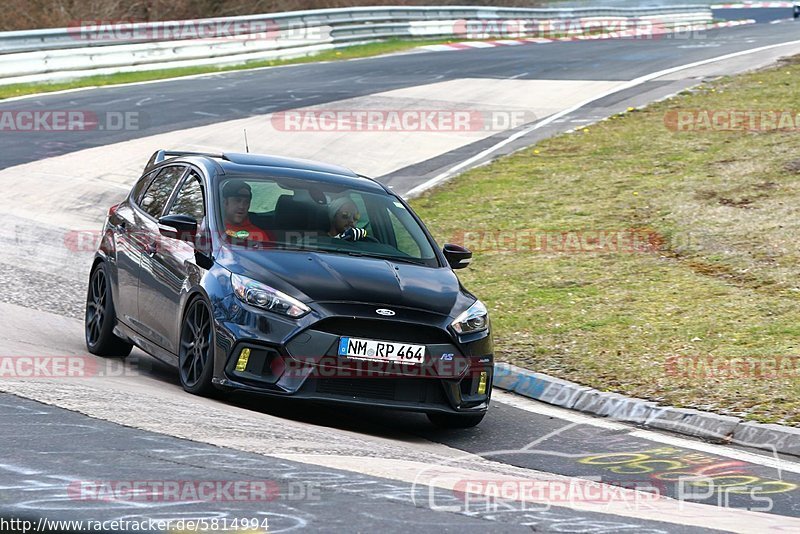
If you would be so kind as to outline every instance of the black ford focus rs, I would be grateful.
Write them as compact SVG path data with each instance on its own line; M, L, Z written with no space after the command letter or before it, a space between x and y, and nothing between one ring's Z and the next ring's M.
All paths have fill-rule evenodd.
M493 348L486 307L462 286L452 270L468 266L472 253L454 244L439 250L429 232L403 199L379 183L341 167L302 160L247 154L202 154L160 150L153 155L126 200L110 208L89 278L84 332L89 352L104 356L127 357L134 344L154 357L176 366L185 391L206 396L216 390L236 390L319 401L371 405L426 413L435 425L469 428L480 422L488 408L492 388Z

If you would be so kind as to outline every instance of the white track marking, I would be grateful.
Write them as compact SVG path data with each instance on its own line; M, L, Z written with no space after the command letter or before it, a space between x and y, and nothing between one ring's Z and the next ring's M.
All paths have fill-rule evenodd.
M0 469L6 471L11 472L17 474L28 476L35 475L40 473L40 471L30 469L9 464L0 464Z

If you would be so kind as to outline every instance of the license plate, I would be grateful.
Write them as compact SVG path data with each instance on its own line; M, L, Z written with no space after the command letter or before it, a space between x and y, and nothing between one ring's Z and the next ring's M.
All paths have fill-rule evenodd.
M396 362L406 364L420 364L424 362L425 345L406 344L347 337L341 337L338 352L339 356L357 359Z

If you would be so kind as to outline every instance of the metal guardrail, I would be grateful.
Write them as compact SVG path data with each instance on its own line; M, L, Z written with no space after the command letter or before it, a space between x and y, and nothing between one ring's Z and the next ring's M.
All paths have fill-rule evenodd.
M236 64L253 60L297 57L332 48L389 38L468 38L463 30L470 25L487 28L481 38L510 37L491 27L493 23L515 21L542 23L557 21L588 21L594 19L634 20L638 24L650 22L663 25L704 23L712 21L709 6L685 5L647 8L605 8L537 9L490 7L431 6L421 7L361 7L304 11L235 17L146 23L98 23L90 20L74 27L23 31L0 32L0 84L63 79L98 74L186 66Z

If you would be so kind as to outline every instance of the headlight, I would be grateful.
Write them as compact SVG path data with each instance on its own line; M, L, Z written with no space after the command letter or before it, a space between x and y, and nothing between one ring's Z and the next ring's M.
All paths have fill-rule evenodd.
M307 306L298 300L264 284L246 277L235 274L231 274L231 280L235 294L241 301L254 306L294 318L302 317L311 311Z
M468 309L457 317L451 324L454 330L459 334L468 334L478 332L487 329L489 324L488 312L484 304L479 299Z

